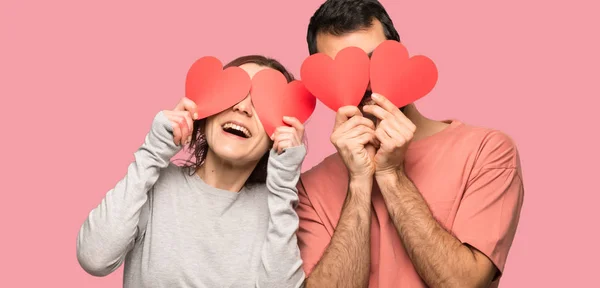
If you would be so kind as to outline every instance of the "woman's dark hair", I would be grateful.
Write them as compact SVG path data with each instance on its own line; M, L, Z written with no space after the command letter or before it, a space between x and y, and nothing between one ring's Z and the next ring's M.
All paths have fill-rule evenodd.
M387 12L380 2L376 0L327 0L321 5L310 19L307 31L307 41L310 55L317 53L317 34L323 32L335 35L341 35L362 29L371 27L374 19L378 20L382 25L386 39L400 42L400 37L394 26L392 21Z
M190 158L186 163L184 167L188 168L191 174L195 173L198 168L204 163L209 147L204 133L206 118L194 121L193 130L188 150L191 154ZM279 62L277 60L260 55L248 55L237 58L225 65L223 69L225 69L229 67L240 66L244 64L254 63L260 66L272 68L282 73L286 78L288 83L295 80L293 75ZM266 182L269 151L267 151L262 157L253 171L247 180L245 185L257 184Z

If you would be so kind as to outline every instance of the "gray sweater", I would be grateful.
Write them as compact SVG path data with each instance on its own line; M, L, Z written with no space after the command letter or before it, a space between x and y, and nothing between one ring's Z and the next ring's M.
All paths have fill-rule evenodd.
M181 149L173 143L172 127L166 116L161 111L156 116L143 144L134 154L135 160L129 165L126 176L109 191L99 205L92 210L80 229L77 240L77 257L82 269L95 276L104 276L113 272L124 262L124 287L302 287L305 276L295 233L300 222L294 209L298 201L296 186L300 173L300 167L306 153L305 146L289 148L281 156L272 151L269 158L267 183L244 188L236 193L211 187L195 174L190 176L185 169L170 163L170 159Z

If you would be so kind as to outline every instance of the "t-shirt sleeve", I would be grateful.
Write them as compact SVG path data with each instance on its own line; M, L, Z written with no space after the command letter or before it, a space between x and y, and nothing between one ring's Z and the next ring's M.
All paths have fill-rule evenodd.
M300 180L298 184L298 188L299 204L297 208L297 212L300 220L299 227L297 234L299 247L301 252L301 256L303 261L303 268L307 277L308 277L321 258L331 239L331 235L327 230L312 204L304 188L302 181Z
M492 132L486 138L481 147L469 181L457 212L452 231L460 241L473 247L485 254L495 265L499 271L497 278L501 275L516 232L524 197L524 189L521 174L518 152L512 141L505 135L499 132Z

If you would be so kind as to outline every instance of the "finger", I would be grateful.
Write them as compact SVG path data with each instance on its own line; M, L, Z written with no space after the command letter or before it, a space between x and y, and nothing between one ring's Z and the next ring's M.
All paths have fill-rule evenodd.
M345 138L349 139L357 136L364 133L374 132L376 130L364 125L359 125L350 130L349 129L346 133L342 134L342 137Z
M392 140L390 141L388 149L394 149L403 147L411 140L405 136L398 133L397 131L393 130L384 130L385 132Z
M409 131L413 133L416 131L416 127L414 123L401 111L398 109L396 113L394 115L398 122L408 129Z
M382 95L377 93L373 93L372 92L371 97L377 105L381 107L385 110L391 113L395 114L395 111L399 111L399 108L395 105L392 102Z
M383 108L377 105L365 105L363 108L363 112L371 114L381 120L389 119L394 117L394 115Z
M296 135L289 134L285 134L280 136L277 141L280 143L284 142L287 143L288 146L284 148L286 148L299 146L301 142L298 140Z
M283 140L279 142L278 148L278 152L279 154L283 152L286 149L291 147L291 143L290 140Z
M189 128L186 120L185 117L181 117L178 122L181 132L181 137L180 141L181 145L183 145L187 144L188 137L190 136L190 130Z
M346 133L348 131L353 129L358 126L363 125L361 126L366 126L374 130L375 128L375 124L370 120L369 119L362 116L354 116L339 126L334 132L342 133Z
M372 131L372 137L370 141L369 142L371 145L377 148L379 148L381 144L379 140L376 135L375 131Z
M377 129L375 132L376 136L380 143L380 147L387 151L390 151L391 149L393 139L388 135L384 129Z
M176 114L184 119L186 123L188 130L191 131L193 130L193 122L194 120L192 119L193 115L188 111L175 111Z
M195 102L190 99L186 97L183 97L177 105L175 109L173 110L182 111L186 111L190 112L193 119L197 121L198 116L197 111L197 106Z
M292 127L278 127L273 134L272 140L276 142L285 138L288 139L292 138L295 134L296 132L294 128Z
M300 133L303 133L304 131L304 126L298 119L294 117L284 116L283 118L283 122L291 126L297 131Z
M285 134L296 134L297 130L293 127L285 126L280 126L276 128L274 134L276 135L274 136Z
M356 141L361 145L366 145L370 143L373 144L375 141L376 143L376 138L375 131L370 131L368 132L367 132L360 134L353 139Z
M175 114L171 114L168 118L173 124L174 134L174 139L177 139L176 144L178 145L183 144L186 139L187 135L188 132L189 134L189 129L187 127L187 123L184 117L182 116L178 113L173 113ZM177 134L175 138L175 130Z
M301 142L304 136L304 129L302 124L299 121L295 124L300 124L301 127L297 128L297 126L298 125L295 125L296 127L292 127L282 126L277 128L275 133L278 135L290 135L290 139L299 142Z
M390 101L385 97L381 94L373 93L371 97L377 105L381 107L385 110L392 114L400 120L400 122L404 122L407 126L413 133L416 131L416 127L404 113Z
M332 142L337 148L344 143L350 143L354 141L358 138L365 137L361 135L369 134L371 137L364 141L358 141L363 145L369 142L377 146L379 145L376 139L375 135L375 131L369 127L361 125L349 131L345 134L338 138L334 138Z
M181 129L178 121L171 121L173 129L174 143L174 144L179 146L181 143Z
M342 133L333 134L330 138L331 143L337 148L347 145L351 143L357 143L358 140L358 144L363 145L370 143L375 147L379 147L379 142L375 134L375 130L370 127L372 126L359 125L350 130L349 130L342 134Z
M336 114L335 124L334 125L334 129L340 125L347 121L354 116L362 116L362 114L358 108L354 106L344 106L340 108L339 108Z
M395 115L385 110L381 107L376 105L365 105L363 108L363 112L371 114L383 121L388 121L392 124L396 126L396 128L400 131L408 130L406 136L408 136L416 131L416 127L400 110L396 111L399 112Z
M398 129L395 127L391 127L393 126L389 124L393 122L386 122L385 125L380 125L379 129L384 130L387 135L394 141L406 140L408 139L407 135L404 134L410 132L408 131L401 131L407 129ZM395 124L399 126L401 124Z
M378 128L380 128L385 129L388 134L389 135L393 138L395 139L401 137L406 139L404 140L408 140L413 138L413 133L404 123L400 123L397 118L390 118L392 119L387 119L381 122Z
M409 118L405 116L405 114L400 111L400 116L396 117L398 118L402 121L407 129L413 134L416 132L416 126Z

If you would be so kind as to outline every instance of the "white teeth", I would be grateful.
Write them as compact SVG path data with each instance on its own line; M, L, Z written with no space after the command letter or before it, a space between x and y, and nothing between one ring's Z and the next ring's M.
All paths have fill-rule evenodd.
M250 137L251 135L249 131L244 127L228 122L229 123L224 124L223 127L225 129L233 129L243 132L245 136Z

